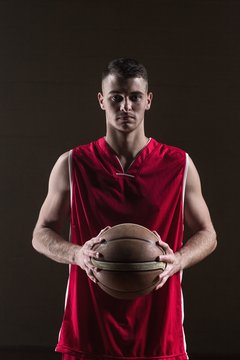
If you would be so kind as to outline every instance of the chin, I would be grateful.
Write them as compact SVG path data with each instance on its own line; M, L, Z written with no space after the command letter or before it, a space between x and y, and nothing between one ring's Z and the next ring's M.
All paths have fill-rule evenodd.
M130 132L134 131L136 127L132 124L124 124L120 126L118 126L118 130L124 132Z

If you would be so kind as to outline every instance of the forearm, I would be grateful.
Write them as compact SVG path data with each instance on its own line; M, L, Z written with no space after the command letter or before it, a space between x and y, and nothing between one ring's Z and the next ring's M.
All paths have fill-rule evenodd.
M207 229L198 231L188 239L181 249L175 253L179 257L180 265L181 270L192 266L203 260L206 257L213 252L216 247L217 243L216 236L214 229Z
M50 228L46 227L41 227L34 230L32 242L34 248L40 253L48 257L57 262L67 264L76 264L76 257L81 247L73 244L63 239L60 235Z

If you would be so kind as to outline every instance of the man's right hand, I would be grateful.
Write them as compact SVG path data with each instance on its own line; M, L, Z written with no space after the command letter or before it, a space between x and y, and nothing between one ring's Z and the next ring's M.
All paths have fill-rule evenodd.
M75 259L76 265L80 266L86 273L89 278L94 282L96 283L97 281L96 277L94 276L94 272L98 270L92 263L91 260L92 256L93 257L97 258L101 256L97 251L93 250L92 249L94 245L100 243L104 239L103 235L106 230L110 229L110 226L105 227L107 228L102 229L98 235L87 241L85 243L81 248L77 251Z

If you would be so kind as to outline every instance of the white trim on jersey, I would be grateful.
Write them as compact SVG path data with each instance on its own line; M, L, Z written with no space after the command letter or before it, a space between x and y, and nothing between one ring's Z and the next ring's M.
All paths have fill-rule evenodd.
M186 152L186 161L184 173L183 182L183 195L182 193L183 198L182 202L183 216L184 214L184 209L185 197L186 183L188 171L189 163L189 156Z
M181 289L181 294L182 310L182 328L183 334L184 348L187 355L187 347L185 333L183 325L184 321L184 299L182 290ZM182 271L181 273L181 278L182 276Z
M135 176L130 174L124 173L116 173L116 175L121 176L125 176L133 178L135 178Z
M183 215L182 213L183 219L183 228L184 226L184 210L185 198L186 184L188 171L189 165L189 156L186 152L186 160L184 174L183 180L183 184L182 203L182 209ZM184 346L186 354L187 354L187 350L186 339L183 325L184 321L184 299L182 290L181 289L181 294L182 312L182 326L183 336ZM180 273L180 280L182 283L183 272L182 270Z
M70 206L72 209L72 150L70 150L68 156L68 164L69 176L70 194ZM69 281L71 268L71 264L69 264L69 272L67 284L66 289L64 305L64 311L66 308L68 295L69 287ZM71 226L69 229L69 241L71 241ZM60 339L62 327L61 327L59 331L58 340Z
M68 164L69 176L70 192L70 203L72 208L72 150L69 151L68 160Z
M152 139L151 136L148 140L147 144L139 151L133 160L128 167L126 171L124 169L120 160L116 154L115 156L116 158L119 163L120 166L122 170L122 172L116 172L116 175L132 177L133 178L135 178L135 176L130 174L128 174L128 171L136 160L138 156L147 146Z

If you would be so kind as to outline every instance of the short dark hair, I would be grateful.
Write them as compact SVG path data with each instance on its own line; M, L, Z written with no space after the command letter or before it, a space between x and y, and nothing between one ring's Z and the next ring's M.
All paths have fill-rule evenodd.
M115 59L109 62L109 63L102 73L102 80L104 80L107 76L111 74L119 77L127 79L128 78L133 78L135 77L142 78L148 82L148 76L147 71L144 65L140 63L136 60L131 58L125 58L121 58Z

